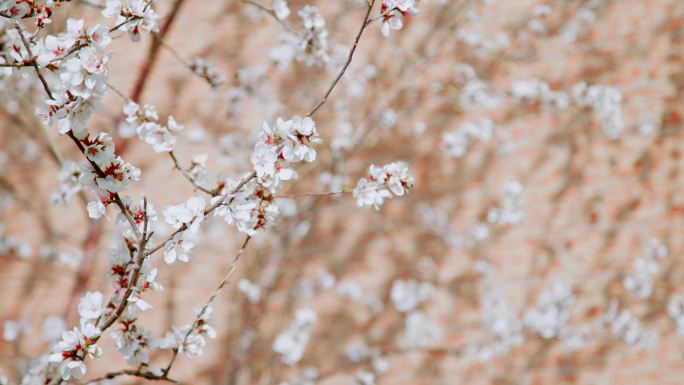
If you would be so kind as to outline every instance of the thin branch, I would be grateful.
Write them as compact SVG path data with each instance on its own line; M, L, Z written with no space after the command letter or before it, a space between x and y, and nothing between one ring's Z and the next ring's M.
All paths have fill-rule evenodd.
M127 102L128 102L132 101L121 91L116 87L111 84L112 83L106 82L106 86L113 91L119 96Z
M193 66L190 61L185 59L173 46L165 42L159 34L160 33L153 33L154 36L156 36L160 45L171 53L173 57L181 63L185 67L194 75L204 80L213 88L220 86L224 82L216 82L212 81L209 77L198 72Z
M276 12L272 9L266 7L253 0L238 0L243 3L254 6L269 15L275 20L286 30L294 35L298 35L296 31L283 20L278 17Z
M246 237L241 247L237 252L232 261L226 273L215 290L195 318L191 327L186 334L180 346L184 345L189 337L196 328L200 325L200 321L206 311L222 289L230 282L230 278L234 271L235 271L240 258L244 252L252 236L246 236ZM163 371L163 377L167 376L179 353L179 346L173 350L173 354L171 360Z
M173 151L169 151L168 153L174 163L174 167L181 172L186 179L195 187L195 189L199 190L213 197L214 196L218 195L218 192L210 190L199 185L188 171L183 168L179 163Z
M147 198L143 197L143 210L144 216L143 233L139 237L136 263L127 289L124 294L119 304L111 315L99 328L100 334L88 339L83 349L85 351L91 346L97 343L100 338L104 335L104 332L117 322L128 306L128 300L136 288L147 255L144 250L152 234L148 235L148 228L149 220L147 207ZM86 355L84 352L83 356L77 356L81 361L85 361ZM50 385L53 381L48 377L45 383ZM59 385L65 381L60 377L57 383ZM147 374L142 372L139 374Z
M140 19L143 17L137 16L131 16L129 19L125 20L111 28L110 27L109 33L115 32L117 30L123 26L133 21L135 21Z
M307 196L308 197L317 197L330 196L341 195L345 194L352 193L353 190L345 190L341 191L318 192L297 193L297 194L278 196L274 197L276 198L291 198Z
M136 287L141 274L142 268L147 254L144 251L148 240L147 236L148 226L147 199L144 197L143 202L144 222L143 229L143 233L139 240L138 249L138 255L132 276L131 277L128 287L121 300L118 306L110 317L110 318L105 321L102 327L100 327L101 333L90 340L90 345L94 344L101 337L103 332L113 325L121 316L128 305L128 300L132 294Z
M29 61L21 63L0 63L0 68L5 67L21 68L26 67L33 66L35 63L34 59Z
M108 373L100 377L90 380L86 382L88 384L113 379L117 377L124 376L130 376L142 378L149 380L156 381L163 381L178 384L182 383L178 381L165 376L161 376L147 371L134 370L128 369L130 370L124 370L113 372Z
M15 28L18 32L20 36L22 42L28 54L31 61L31 64L34 68L36 72L38 77L42 84L45 91L50 98L54 100L53 96L45 79L41 73L37 63L34 59L34 56L31 50L29 42L27 41L22 29L18 21L15 24Z
M341 69L328 88L322 99L306 116L311 116L315 113L326 103L328 98L352 62L353 56L358 46L361 37L364 31L369 24L369 17L374 4L376 0L370 0L364 20L357 34L352 47L349 52L346 62Z

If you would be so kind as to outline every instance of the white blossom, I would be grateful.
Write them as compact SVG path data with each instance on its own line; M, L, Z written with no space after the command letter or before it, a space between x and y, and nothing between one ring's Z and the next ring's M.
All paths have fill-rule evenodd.
M562 281L554 283L551 287L543 291L538 298L536 304L525 312L524 319L525 325L533 329L544 338L561 338L568 334L569 330L570 311L576 300L569 284Z
M178 351L185 354L189 359L203 355L203 350L207 343L207 339L212 339L216 338L216 330L208 323L214 310L209 306L203 310L197 308L195 314L201 315L198 319L197 327L192 328L195 325L186 325L179 327L175 327L161 338L152 342L152 346L164 349L178 349Z
M97 201L92 201L87 204L87 210L89 218L96 219L100 218L106 214L106 208L102 201L100 200L95 200Z
M390 30L399 30L404 26L401 17L418 14L418 10L416 6L416 0L383 0L381 6L382 21L381 24L381 32L385 37L389 36Z
M279 334L273 343L273 350L281 355L281 361L288 365L293 365L300 361L303 356L306 347L311 337L311 330L316 320L316 314L312 309L306 308L296 310L294 319L288 328Z
M680 295L673 295L668 302L668 315L675 321L677 328L677 335L684 335L684 297Z
M61 376L63 380L68 380L72 378L82 378L86 372L86 367L83 361L84 357L96 358L102 353L97 345L89 343L89 339L100 335L100 330L91 324L87 323L78 328L68 331L62 332L62 338L53 348L54 353L49 356L49 362L58 364Z
M628 309L619 310L619 303L615 300L611 300L604 314L603 320L612 336L636 347L644 349L650 348L655 346L659 340L659 334L656 329L645 327L633 313Z
M421 303L430 299L435 291L434 285L428 282L420 282L413 280L404 280L398 279L393 282L390 297L396 309L401 312L408 312L413 310Z
M189 232L196 232L204 218L204 210L206 203L204 199L200 197L191 197L185 202L179 205L173 206L165 206L162 210L166 222L174 228L177 229L181 228L183 225L187 226Z
M173 150L177 140L174 134L183 129L182 125L178 124L173 116L168 116L166 126L162 123L154 106L146 104L141 108L137 103L130 101L123 107L123 112L126 117L119 127L119 133L125 137L130 137L137 133L139 138L151 145L154 151L158 153L165 152L169 152Z
M601 124L602 129L607 138L613 139L617 138L624 129L624 125L621 106L622 100L622 94L617 88L609 86L595 85L589 85L581 81L573 89L573 97L576 104L581 107L589 107Z
M78 312L80 316L83 320L94 320L102 315L104 310L103 307L104 296L99 292L86 292L82 297L78 305Z
M325 64L330 60L328 50L328 35L325 20L315 7L310 5L305 5L298 13L305 27L305 31L294 44L294 57L299 61L303 61L309 66Z
M243 278L238 281L237 287L240 291L245 294L248 299L251 303L258 303L261 297L261 289L258 285L253 283L247 279Z
M286 0L273 0L272 3L274 12L275 12L276 17L280 20L285 20L290 14L291 13Z
M159 17L152 6L149 6L147 1L143 0L107 0L106 6L102 12L103 16L110 18L115 17L115 23L122 26L120 29L129 33L129 36L132 41L140 41L140 31L151 32L158 32L158 26L157 21Z
M54 315L47 317L43 323L42 330L42 336L45 341L53 341L57 340L62 336L62 332L66 330L66 323L64 319L59 316Z
M119 321L121 328L112 332L111 335L115 342L118 350L130 365L149 364L149 356L148 352L151 342L152 334L143 327L137 324L134 319L128 319L124 318Z
M668 255L668 251L667 247L655 239L651 239L641 256L634 261L632 271L626 274L623 280L623 284L626 289L633 292L638 297L644 299L650 297L653 289L654 282L661 269L661 264Z
M414 181L413 177L409 175L407 166L401 162L394 162L386 165L381 168L374 165L370 165L368 178L361 178L353 191L353 195L356 199L358 207L368 206L372 205L377 211L383 203L385 199L394 196L402 196L409 191L413 187Z
M414 311L407 314L405 326L407 337L411 345L420 346L432 345L438 343L442 338L443 332L440 326L429 318L423 311Z
M165 245L164 252L164 261L168 264L173 264L176 260L184 262L189 262L189 261L193 255L194 242L187 240L183 232L179 232Z
M15 341L22 334L29 333L30 329L27 319L19 319L17 320L5 320L3 323L3 340L8 341Z
M303 118L296 116L288 121L278 118L274 127L270 127L266 122L263 123L259 139L255 146L251 159L259 181L263 186L274 188L278 187L282 181L292 180L297 177L296 172L290 167L289 163L295 163L303 161L310 162L314 161L316 157L316 152L311 145L320 142L314 121L309 117Z
M50 197L50 204L60 203L65 204L71 201L72 198L82 190L83 186L80 180L81 176L81 166L72 161L66 160L62 162L62 166L59 172L58 177L59 184L55 192Z

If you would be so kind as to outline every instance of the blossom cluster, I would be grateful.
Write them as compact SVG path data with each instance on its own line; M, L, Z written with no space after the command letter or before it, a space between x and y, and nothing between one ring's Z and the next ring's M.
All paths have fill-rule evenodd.
M210 86L215 88L219 86L225 82L225 76L220 72L219 72L218 68L203 58L198 57L190 60L188 64L191 70L196 74L204 79L208 82Z
M195 244L191 238L192 234L196 233L205 216L205 211L206 201L201 197L191 197L181 204L165 206L162 210L166 223L170 225L177 230L182 228L187 231L178 231L169 242L166 243L164 250L164 259L166 263L170 264L176 261L188 262L193 255L193 249Z
M568 325L570 318L570 313L576 300L569 284L561 281L556 281L549 289L545 290L540 294L534 307L527 309L524 315L524 321L526 326L533 329L544 338L561 338L568 333Z
M82 190L83 186L81 179L83 166L75 162L66 159L62 164L61 168L58 174L58 187L52 194L50 198L50 203L55 204L59 203L66 204L72 200L74 196L78 194Z
M284 182L295 179L297 175L291 164L302 162L313 162L316 158L316 152L312 144L319 143L320 139L313 120L309 117L303 118L296 116L287 121L278 118L274 127L270 127L268 123L264 122L251 156L255 179L250 178L244 182L228 179L223 182L221 191L211 199L210 203L214 209L214 216L222 217L227 223L235 226L239 231L253 236L259 230L272 223L279 213L279 207L274 203L273 194Z
M168 116L166 125L160 124L160 120L157 112L154 106L147 104L142 107L135 102L129 101L123 108L125 119L119 127L119 133L123 138L128 138L135 134L141 139L150 144L155 152L159 153L172 151L176 143L176 138L174 134L183 129L183 126L177 123L173 116Z
M484 118L478 121L472 122L465 122L461 124L457 130L444 132L442 135L442 149L447 156L454 157L462 157L467 151L472 141L475 140L482 142L487 142L493 137L496 131L501 129L495 123L488 119Z
M539 79L528 79L526 80L519 80L512 83L510 91L511 95L515 101L522 102L539 102L543 104L552 106L560 110L566 110L570 102L569 97L566 93L552 90L547 82Z
M373 165L369 167L368 177L360 179L353 191L353 195L356 199L358 207L369 206L373 206L377 211L383 203L385 199L395 196L402 196L412 189L414 184L414 178L408 172L408 168L406 164L402 162L393 162L380 167Z
M623 284L626 289L632 291L638 297L644 299L650 297L652 293L654 282L661 269L661 264L668 255L668 250L666 246L656 239L651 239L649 243L646 247L642 255L634 261L632 271L626 274L623 280Z
M310 5L305 5L298 13L302 21L304 28L304 33L300 37L296 46L295 57L298 61L304 62L308 65L317 65L324 64L329 60L328 45L328 34L325 20L315 7Z
M385 37L389 36L391 30L398 30L402 29L403 25L402 17L406 17L410 15L415 15L419 13L416 4L418 0L383 0L381 4L381 15L382 19L381 26L381 32Z
M212 339L216 338L216 330L210 325L209 321L213 313L213 308L209 306L201 309L196 309L196 318L194 323L176 327L169 331L161 338L154 341L151 346L162 349L174 349L190 358L201 356L208 339Z
M440 325L432 319L423 311L413 311L408 313L405 322L405 330L410 346L427 346L435 344L441 341L444 333Z
M480 360L485 361L497 356L504 354L523 342L523 324L518 318L505 297L496 291L490 291L481 296L481 307L482 321L484 326L493 336L495 340L485 343L470 344L469 349L471 355Z
M583 82L576 84L572 92L575 103L581 107L590 108L600 123L603 131L606 136L611 139L616 139L624 129L624 122L622 116L622 109L621 105L622 99L622 94L616 87L597 85L590 85Z
M102 12L103 16L110 18L115 18L115 25L121 25L121 30L128 32L129 36L132 41L139 41L141 37L141 32L158 32L159 28L157 22L159 16L151 5L154 0L107 0L106 5Z
M103 133L96 135L88 135L79 140L84 148L84 153L89 161L100 169L89 167L83 171L83 180L85 185L97 193L100 197L105 198L110 197L112 193L118 193L126 190L132 182L139 180L141 173L139 169L124 161L120 156L116 154L113 139L109 134Z
M649 348L655 346L659 340L660 336L657 330L643 325L630 309L621 309L618 301L612 299L604 315L604 322L613 337L621 340L629 344L635 345L642 348Z
M313 120L309 117L296 117L286 121L279 118L274 127L270 127L266 122L263 123L261 132L252 154L251 159L258 180L261 185L273 189L278 188L282 181L292 180L297 177L296 172L289 167L291 163L306 162L313 162L316 158L316 151L312 148L312 144L319 143L320 139Z
M269 56L271 60L277 64L278 68L284 69L293 59L304 63L309 66L319 66L327 64L330 60L328 40L328 33L325 20L316 7L309 5L305 5L298 13L304 28L300 33L288 27L280 36L278 44L269 51ZM285 21L291 12L285 0L277 0L273 2L273 11L277 18L285 25L287 25Z
M78 305L78 313L80 317L80 326L72 329L63 331L61 338L53 347L53 352L49 357L49 362L58 365L61 377L65 380L72 378L80 378L84 376L86 371L86 367L83 361L87 358L98 358L101 354L101 349L95 344L101 333L101 331L98 325L105 310L103 306L104 296L98 292L87 292L81 299Z
M50 70L44 74L50 93L36 112L47 125L56 123L59 132L63 134L71 132L80 140L87 135L86 123L96 109L101 105L101 101L107 90L106 82L108 78L107 67L110 56L103 51L111 42L108 29L100 24L86 28L83 20L67 19L67 31L56 36L49 35L43 39L36 39L31 51L36 57L36 62ZM11 53L16 62L25 62L33 60L25 49L19 49L24 46L16 40L13 44L15 48ZM19 35L15 39L22 39Z
M428 282L420 282L413 280L395 280L392 285L390 297L396 309L401 312L408 312L414 309L419 304L429 299L433 294L435 290L434 285Z
M301 360L305 351L307 345L310 339L312 329L317 317L316 312L309 308L301 308L296 311L292 323L283 331L277 336L273 343L273 349L281 355L281 361L286 364L293 365Z
M520 182L516 181L509 181L503 185L503 195L499 207L490 207L487 212L487 222L491 224L510 225L519 223L523 220L524 214L522 201L523 193L523 188Z

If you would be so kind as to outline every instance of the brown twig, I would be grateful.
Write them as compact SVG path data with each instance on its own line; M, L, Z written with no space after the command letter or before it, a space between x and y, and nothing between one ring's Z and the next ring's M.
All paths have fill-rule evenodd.
M376 0L370 0L367 9L364 20L356 36L352 47L349 52L345 63L328 88L322 99L306 116L311 116L319 110L326 102L333 90L341 79L352 62L353 56L358 46L361 37L366 27L370 24L369 17L374 4Z
M88 384L101 381L113 379L117 377L124 376L130 376L142 378L149 380L156 381L163 381L177 384L181 384L181 382L167 377L162 375L158 375L151 372L144 371L138 370L124 370L113 372L108 373L100 377L87 381Z
M180 346L184 345L189 337L196 328L200 325L200 321L211 304L215 299L224 286L230 282L230 277L236 269L238 261L244 252L252 236L246 236L246 237L241 247L237 252L232 261L226 273L215 290L196 316L190 329L186 334ZM175 361L179 352L179 347L173 349L173 354L171 360L163 371L163 376L166 377Z
M299 193L279 196L275 196L275 198L293 198L306 196L309 197L320 197L340 195L351 193L354 190L344 190L342 191L317 192Z
M123 296L119 304L112 313L99 328L100 334L88 339L86 344L82 347L84 351L89 347L97 343L107 329L116 323L128 306L128 300L136 288L147 255L144 251L151 235L148 236L148 225L149 223L147 207L147 199L143 197L143 210L144 216L143 231L139 238L136 263L128 287ZM76 357L82 361L85 361L86 355ZM48 377L45 383L52 384L52 379ZM60 377L57 384L62 384L64 380Z
M31 64L34 68L36 72L38 77L42 84L45 91L50 98L50 99L54 99L50 89L38 66L37 62L34 60L34 56L31 50L30 45L23 33L23 30L20 25L18 21L15 24L15 28L19 34L22 42L28 54L31 61L30 65Z
M196 190L199 190L213 197L214 196L218 195L218 192L210 190L199 185L188 171L181 166L178 161L173 151L169 151L168 153L174 163L174 167L181 172L184 177L193 185Z

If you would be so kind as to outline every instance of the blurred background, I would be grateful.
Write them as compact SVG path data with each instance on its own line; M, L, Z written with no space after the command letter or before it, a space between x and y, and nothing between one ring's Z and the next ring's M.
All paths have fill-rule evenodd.
M684 197L682 123L684 83L684 2L677 0L435 0L417 3L421 13L404 17L404 27L383 37L379 21L369 26L345 76L315 118L322 140L315 163L298 166L299 179L280 191L281 217L249 245L229 286L216 298L212 320L218 335L196 359L180 356L171 376L187 384L497 384L681 384L684 367ZM208 179L241 176L250 169L249 159L261 121L306 114L320 99L344 61L365 13L364 1L288 1L292 14L282 23L251 1L161 0L153 5L160 16L160 33L132 43L125 34L113 34L109 84L135 101L154 105L162 118L172 114L184 127L175 150L181 165L190 168L194 155L207 154ZM84 291L112 292L106 255L123 228L111 219L89 220L84 205L93 198L85 189L66 203L56 198L62 164L81 155L52 127L46 129L33 113L41 90L33 76L0 79L0 211L0 370L15 384L31 360L48 350L45 321L61 317L69 328L77 322L76 305ZM159 254L152 261L166 290L148 295L155 310L144 313L140 321L156 336L195 317L192 308L207 301L244 239L233 227L209 217L196 237L196 257L188 263L165 264ZM175 167L173 161L136 138L124 139L118 129L125 101L111 90L88 127L117 137L117 152L143 172L127 193L134 198L144 194L157 210L199 194ZM351 194L309 196L304 193L351 190L372 164L381 165L397 160L407 162L416 186L407 196L390 199L380 210L358 207ZM327 57L319 63L283 59L284 29L302 29L298 10L314 4L325 18L328 35ZM287 363L273 348L275 338L295 322L303 308L315 313L301 358ZM67 16L105 23L98 1L63 4L46 31L62 31ZM127 367L108 335L100 343L107 358L88 361L87 379ZM214 77L196 76L197 63L210 63ZM150 380L120 377L107 383L144 384ZM168 352L151 352L151 362L167 362ZM154 233L167 235L172 230L159 223ZM270 1L255 2L271 10ZM379 3L371 15L380 16Z

